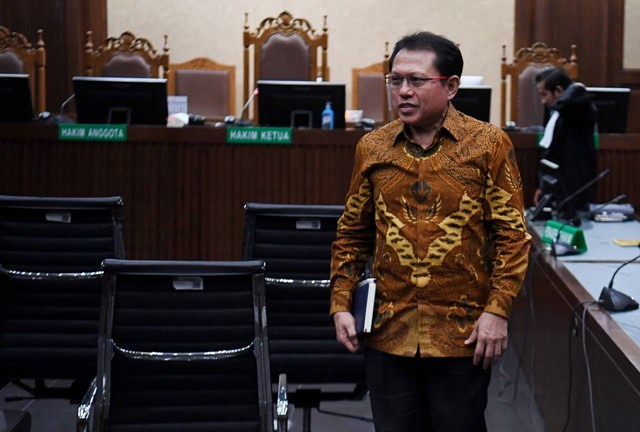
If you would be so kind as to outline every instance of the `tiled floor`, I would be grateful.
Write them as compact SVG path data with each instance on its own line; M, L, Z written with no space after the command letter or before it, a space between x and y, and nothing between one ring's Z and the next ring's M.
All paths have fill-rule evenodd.
M522 375L515 354L509 351L503 360L494 368L490 392L489 404L486 415L489 432L544 432L544 426L531 396L528 384ZM75 430L76 406L62 400L27 400L8 402L4 399L8 396L20 395L22 391L8 384L0 392L0 409L27 410L32 414L32 432L71 432ZM363 401L322 403L321 412L314 410L311 415L311 431L316 432L374 432L371 415L367 397ZM303 412L293 407L289 431L294 432L301 432L303 424Z

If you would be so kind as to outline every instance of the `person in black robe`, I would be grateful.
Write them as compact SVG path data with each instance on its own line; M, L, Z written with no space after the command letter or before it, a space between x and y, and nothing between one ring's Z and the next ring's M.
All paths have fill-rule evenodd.
M554 206L558 206L567 197L578 190L596 177L596 149L594 135L596 128L596 110L584 85L573 81L561 67L550 67L540 72L536 77L536 85L543 102L550 110L550 115L541 144L543 148L543 158L558 165L555 175L558 179L553 195ZM564 203L561 208L555 208L559 218L569 220L575 219L580 211L588 210L588 204L595 200L596 184ZM542 188L538 188L534 195L534 203L538 205L543 193Z

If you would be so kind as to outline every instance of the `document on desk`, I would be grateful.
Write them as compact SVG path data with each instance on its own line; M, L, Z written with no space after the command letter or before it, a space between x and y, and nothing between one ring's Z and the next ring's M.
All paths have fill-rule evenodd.
M633 246L640 246L640 239L622 239L614 238L613 241L616 244L620 246L626 246L624 247Z
M372 326L375 309L376 282L374 278L367 278L359 282L353 299L352 314L354 316L356 324L356 332L359 334L370 333L372 329Z

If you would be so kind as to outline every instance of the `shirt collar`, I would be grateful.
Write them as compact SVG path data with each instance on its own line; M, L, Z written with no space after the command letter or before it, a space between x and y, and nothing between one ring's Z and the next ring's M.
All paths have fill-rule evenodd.
M446 115L440 130L436 133L436 137L446 134L456 141L460 141L464 135L464 125L461 114L451 103L449 103ZM401 121L397 120L395 126L393 124L395 136L394 145L399 142L411 141L410 139L405 126Z

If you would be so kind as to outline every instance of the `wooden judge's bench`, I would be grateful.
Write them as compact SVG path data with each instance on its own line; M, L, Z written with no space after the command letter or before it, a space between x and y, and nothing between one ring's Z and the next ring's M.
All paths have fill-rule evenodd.
M59 141L57 125L25 124L0 124L0 194L44 196L96 196L121 195L125 202L127 253L131 259L179 259L212 260L237 259L241 256L243 205L248 202L312 204L343 204L351 175L355 145L365 131L359 130L293 130L292 145L244 144L227 144L225 129L206 126L167 128L159 126L132 126L127 129L127 142ZM602 203L624 192L632 204L640 204L640 134L601 135L598 161L599 169L610 168L612 173L598 184L598 200ZM528 206L535 186L538 155L536 134L511 133L522 176Z

